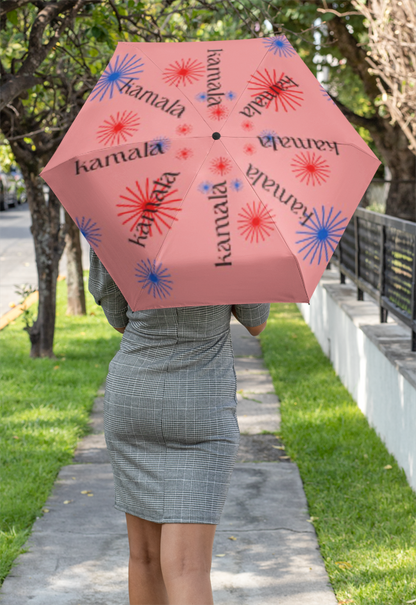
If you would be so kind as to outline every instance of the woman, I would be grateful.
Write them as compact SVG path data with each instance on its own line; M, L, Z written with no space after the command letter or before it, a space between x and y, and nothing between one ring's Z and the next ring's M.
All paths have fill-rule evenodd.
M236 382L230 331L231 312L255 336L265 328L269 310L269 304L229 305L159 309L132 312L120 291L94 252L91 249L89 288L97 303L102 306L109 323L123 335L119 351L111 362L106 384L104 413L105 435L113 470L115 486L115 507L126 514L130 550L129 569L129 587L130 605L208 605L213 603L210 573L214 535L222 511L238 449L239 433L236 415Z

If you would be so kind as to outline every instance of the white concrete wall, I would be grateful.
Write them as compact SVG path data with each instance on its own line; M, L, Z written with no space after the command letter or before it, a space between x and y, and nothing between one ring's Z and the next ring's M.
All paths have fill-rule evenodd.
M396 459L400 467L404 469L410 485L416 492L416 391L413 371L416 363L416 353L410 353L410 339L402 342L396 337L401 330L406 334L407 330L393 323L378 325L378 307L372 303L355 301L350 287L350 301L346 305L345 286L338 285L333 275L329 280L324 277L313 295L310 305L302 304L298 305L303 317L314 333L324 352L330 359L336 372L384 443L389 451ZM406 352L400 351L400 359L407 358L411 372L401 371L401 362L391 361L386 348L389 344L389 336L393 347L407 347ZM374 308L373 317L369 316L369 304Z

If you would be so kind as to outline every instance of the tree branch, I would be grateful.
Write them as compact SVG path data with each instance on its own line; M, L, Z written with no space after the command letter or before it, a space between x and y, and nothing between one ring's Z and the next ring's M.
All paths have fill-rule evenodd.
M70 24L75 13L85 4L86 0L61 0L61 2L55 3L51 3L39 12L31 28L28 51L25 59L16 75L9 75L7 81L0 87L0 111L24 91L40 82L33 74L59 39L63 32ZM67 13L61 24L46 44L42 44L42 37L46 27L59 17L62 13Z
M30 0L6 0L1 3L0 8L0 18L4 17L6 14L23 6L30 3L32 1Z
M357 114L342 103L338 100L336 98L332 97L337 106L348 120L357 126L363 127L369 130L373 127L380 124L380 117L374 117L368 118Z
M22 76L16 75L9 79L0 87L0 110L2 110L14 100L18 96L23 92L37 84L41 84L42 80L33 75Z
M366 52L357 44L357 40L348 30L345 23L339 17L335 16L332 20L327 23L328 29L331 34L331 28L334 34L338 39L338 47L348 62L352 70L356 73L363 83L364 88L370 100L374 101L376 97L380 94L375 77L368 72L368 64L366 60Z

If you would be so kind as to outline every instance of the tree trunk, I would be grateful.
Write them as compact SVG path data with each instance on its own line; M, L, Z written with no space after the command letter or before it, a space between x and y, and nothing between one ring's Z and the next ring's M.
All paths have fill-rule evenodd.
M38 275L39 295L38 316L32 327L27 328L32 346L31 345L30 357L54 357L53 347L56 307L56 283L58 275L59 261L63 253L65 242L65 227L60 222L60 203L51 190L47 201L43 191L43 181L38 175L41 168L37 161L33 159L29 166L19 155L18 149L13 149L23 175L25 182L29 207L32 221L31 230L34 240L36 262Z
M391 171L391 182L388 195L386 202L386 214L407 220L416 221L416 157L408 148L408 142L406 136L398 125L391 125L386 119L378 123L378 128L375 126L369 128L371 134L383 159L385 164Z
M82 252L80 240L80 233L78 228L68 213L65 210L66 236L66 245L65 250L67 261L67 315L86 315L86 307L84 285L82 259Z
M340 107L346 117L353 123L368 129L385 164L390 169L392 176L392 181L386 203L386 214L416 222L416 165L415 154L409 150L409 142L401 127L397 124L391 124L389 116L382 116L378 111L370 118L364 118L355 114L346 107ZM329 35L329 40L337 43L340 50L350 65L352 69L362 81L364 88L371 102L375 103L377 98L380 94L375 76L369 72L369 66L366 60L365 48L357 42L352 33L348 30L347 25L340 17L336 16L328 23Z

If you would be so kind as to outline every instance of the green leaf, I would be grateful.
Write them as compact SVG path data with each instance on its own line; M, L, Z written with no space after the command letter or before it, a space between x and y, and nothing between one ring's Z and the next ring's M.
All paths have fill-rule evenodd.
M7 20L14 25L17 26L18 22L18 17L16 9L7 13Z
M336 16L332 13L323 13L321 18L323 22L327 22L333 19Z

